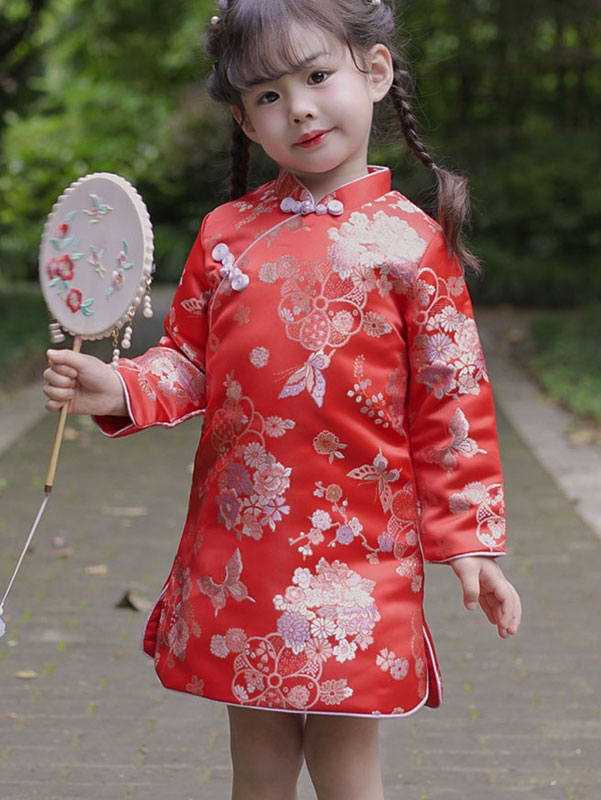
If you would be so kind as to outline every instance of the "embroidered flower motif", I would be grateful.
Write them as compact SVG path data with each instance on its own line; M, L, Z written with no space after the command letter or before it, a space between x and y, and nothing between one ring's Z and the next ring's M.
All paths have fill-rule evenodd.
M226 643L225 637L221 635L213 635L211 639L210 646L210 652L217 657L222 659L226 658L229 654L229 649Z
M275 499L278 495L283 494L290 485L290 480L291 468L287 468L278 462L267 462L259 466L254 476L254 487L258 494L267 499Z
M282 637L286 646L292 649L295 654L303 651L306 643L310 637L309 621L299 613L286 611L278 620L278 632Z
M74 313L78 311L82 306L82 293L79 289L71 288L68 294L66 299L66 303L70 310Z
M322 531L327 530L332 527L333 523L329 513L325 511L321 510L316 510L310 518L312 523L314 527Z
M506 525L503 486L499 484L494 484L488 487L479 481L466 484L462 492L453 494L449 497L449 510L454 514L466 513L476 506L477 537L482 544L491 550L498 549L504 542Z
M392 328L385 316L376 312L365 312L363 319L363 326L368 336L378 338L391 332Z
M195 609L190 599L192 588L192 581L189 567L184 568L181 560L178 556L174 565L165 593L160 602L160 611L157 635L155 657L157 664L165 657L167 667L171 668L175 666L174 658L184 661L191 636L199 639L201 635L201 629L195 617Z
M73 279L75 272L75 265L71 258L68 254L65 254L57 260L55 271L55 274L63 280L68 281ZM76 289L71 291L77 291ZM80 300L81 298L81 292L80 294Z
M280 438L288 431L294 429L295 425L294 421L290 419L285 419L275 416L265 418L265 434L273 438Z
M345 455L340 451L348 446L341 442L336 434L323 430L313 440L313 445L316 452L321 455L327 455L330 463L333 463L334 458L342 459Z
M186 686L186 692L198 696L203 696L204 692L204 681L199 679L197 675L193 675L190 681Z
M346 678L337 680L327 680L322 683L320 689L320 699L327 705L338 705L353 694L352 688L348 687Z
M264 347L255 347L250 353L249 357L250 363L258 369L262 368L266 366L268 362L270 354L268 349Z

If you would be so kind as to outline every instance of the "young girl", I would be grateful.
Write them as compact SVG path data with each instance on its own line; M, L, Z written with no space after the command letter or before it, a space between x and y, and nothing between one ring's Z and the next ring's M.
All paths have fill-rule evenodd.
M304 758L320 800L376 800L383 797L377 742L378 718L403 716L440 703L442 689L432 641L423 615L423 560L450 564L461 582L466 608L480 606L503 638L516 632L520 618L520 599L494 559L504 552L503 492L490 388L461 267L477 265L460 240L467 202L464 181L435 165L418 137L406 90L408 75L394 48L394 13L391 3L377 0L229 0L209 25L208 50L216 62L208 83L211 96L230 105L234 119L233 200L206 216L185 268L159 345L135 360L122 359L116 372L91 356L51 349L46 377L49 411L70 402L72 413L92 413L108 436L122 436L155 425L171 427L193 416L204 415L186 524L173 567L147 624L143 645L165 686L229 704L235 800L292 800ZM391 188L388 169L366 165L374 103L391 98L407 145L438 180L439 223ZM249 142L257 142L279 167L278 178L246 194Z

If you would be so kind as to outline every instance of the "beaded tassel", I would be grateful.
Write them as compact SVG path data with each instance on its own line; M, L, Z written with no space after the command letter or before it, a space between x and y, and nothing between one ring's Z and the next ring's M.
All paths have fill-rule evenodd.
M57 344L61 343L65 341L65 336L58 322L53 321L49 325L49 331L50 339L52 344Z
M125 329L121 344L123 349L128 350L131 346L131 338L133 331L131 325L128 325Z
M143 314L144 318L149 319L153 317L153 313L151 296L149 290L145 295L143 301Z

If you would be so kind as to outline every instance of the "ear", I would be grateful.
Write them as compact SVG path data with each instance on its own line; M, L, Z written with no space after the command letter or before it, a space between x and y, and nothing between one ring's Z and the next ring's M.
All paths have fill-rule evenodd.
M368 75L371 86L372 97L374 102L378 102L384 98L388 92L392 84L394 76L391 53L386 46L380 43L375 45L370 49L368 59Z
M258 142L256 132L250 121L249 116L238 107L233 105L229 107L232 115L237 123L239 124L246 135L251 141Z

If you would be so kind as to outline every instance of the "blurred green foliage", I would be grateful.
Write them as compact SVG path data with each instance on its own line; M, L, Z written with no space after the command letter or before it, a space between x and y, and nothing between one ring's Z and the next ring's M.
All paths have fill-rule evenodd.
M472 241L485 266L485 281L472 280L472 289L479 300L533 305L573 305L601 296L601 267L599 263L601 195L595 183L600 170L601 121L596 113L601 101L601 21L596 0L531 0L526 4L505 0L411 0L402 5L401 28L407 40L403 49L418 76L414 103L436 160L472 175L473 220ZM176 280L204 213L227 198L228 114L207 99L202 85L209 66L202 52L202 33L217 4L207 0L0 0L0 279L35 277L37 247L45 217L61 189L79 176L96 170L119 172L135 184L145 199L156 228L158 279ZM394 167L396 187L418 202L427 202L432 176L406 154L397 137L375 142L371 159ZM263 180L273 173L263 158L255 157L255 180ZM10 31L22 34L17 46L10 47Z
M533 320L530 327L530 337L523 350L523 355L549 395L581 416L601 423L601 350L598 344L601 338L601 305L593 305L566 313L548 313Z

